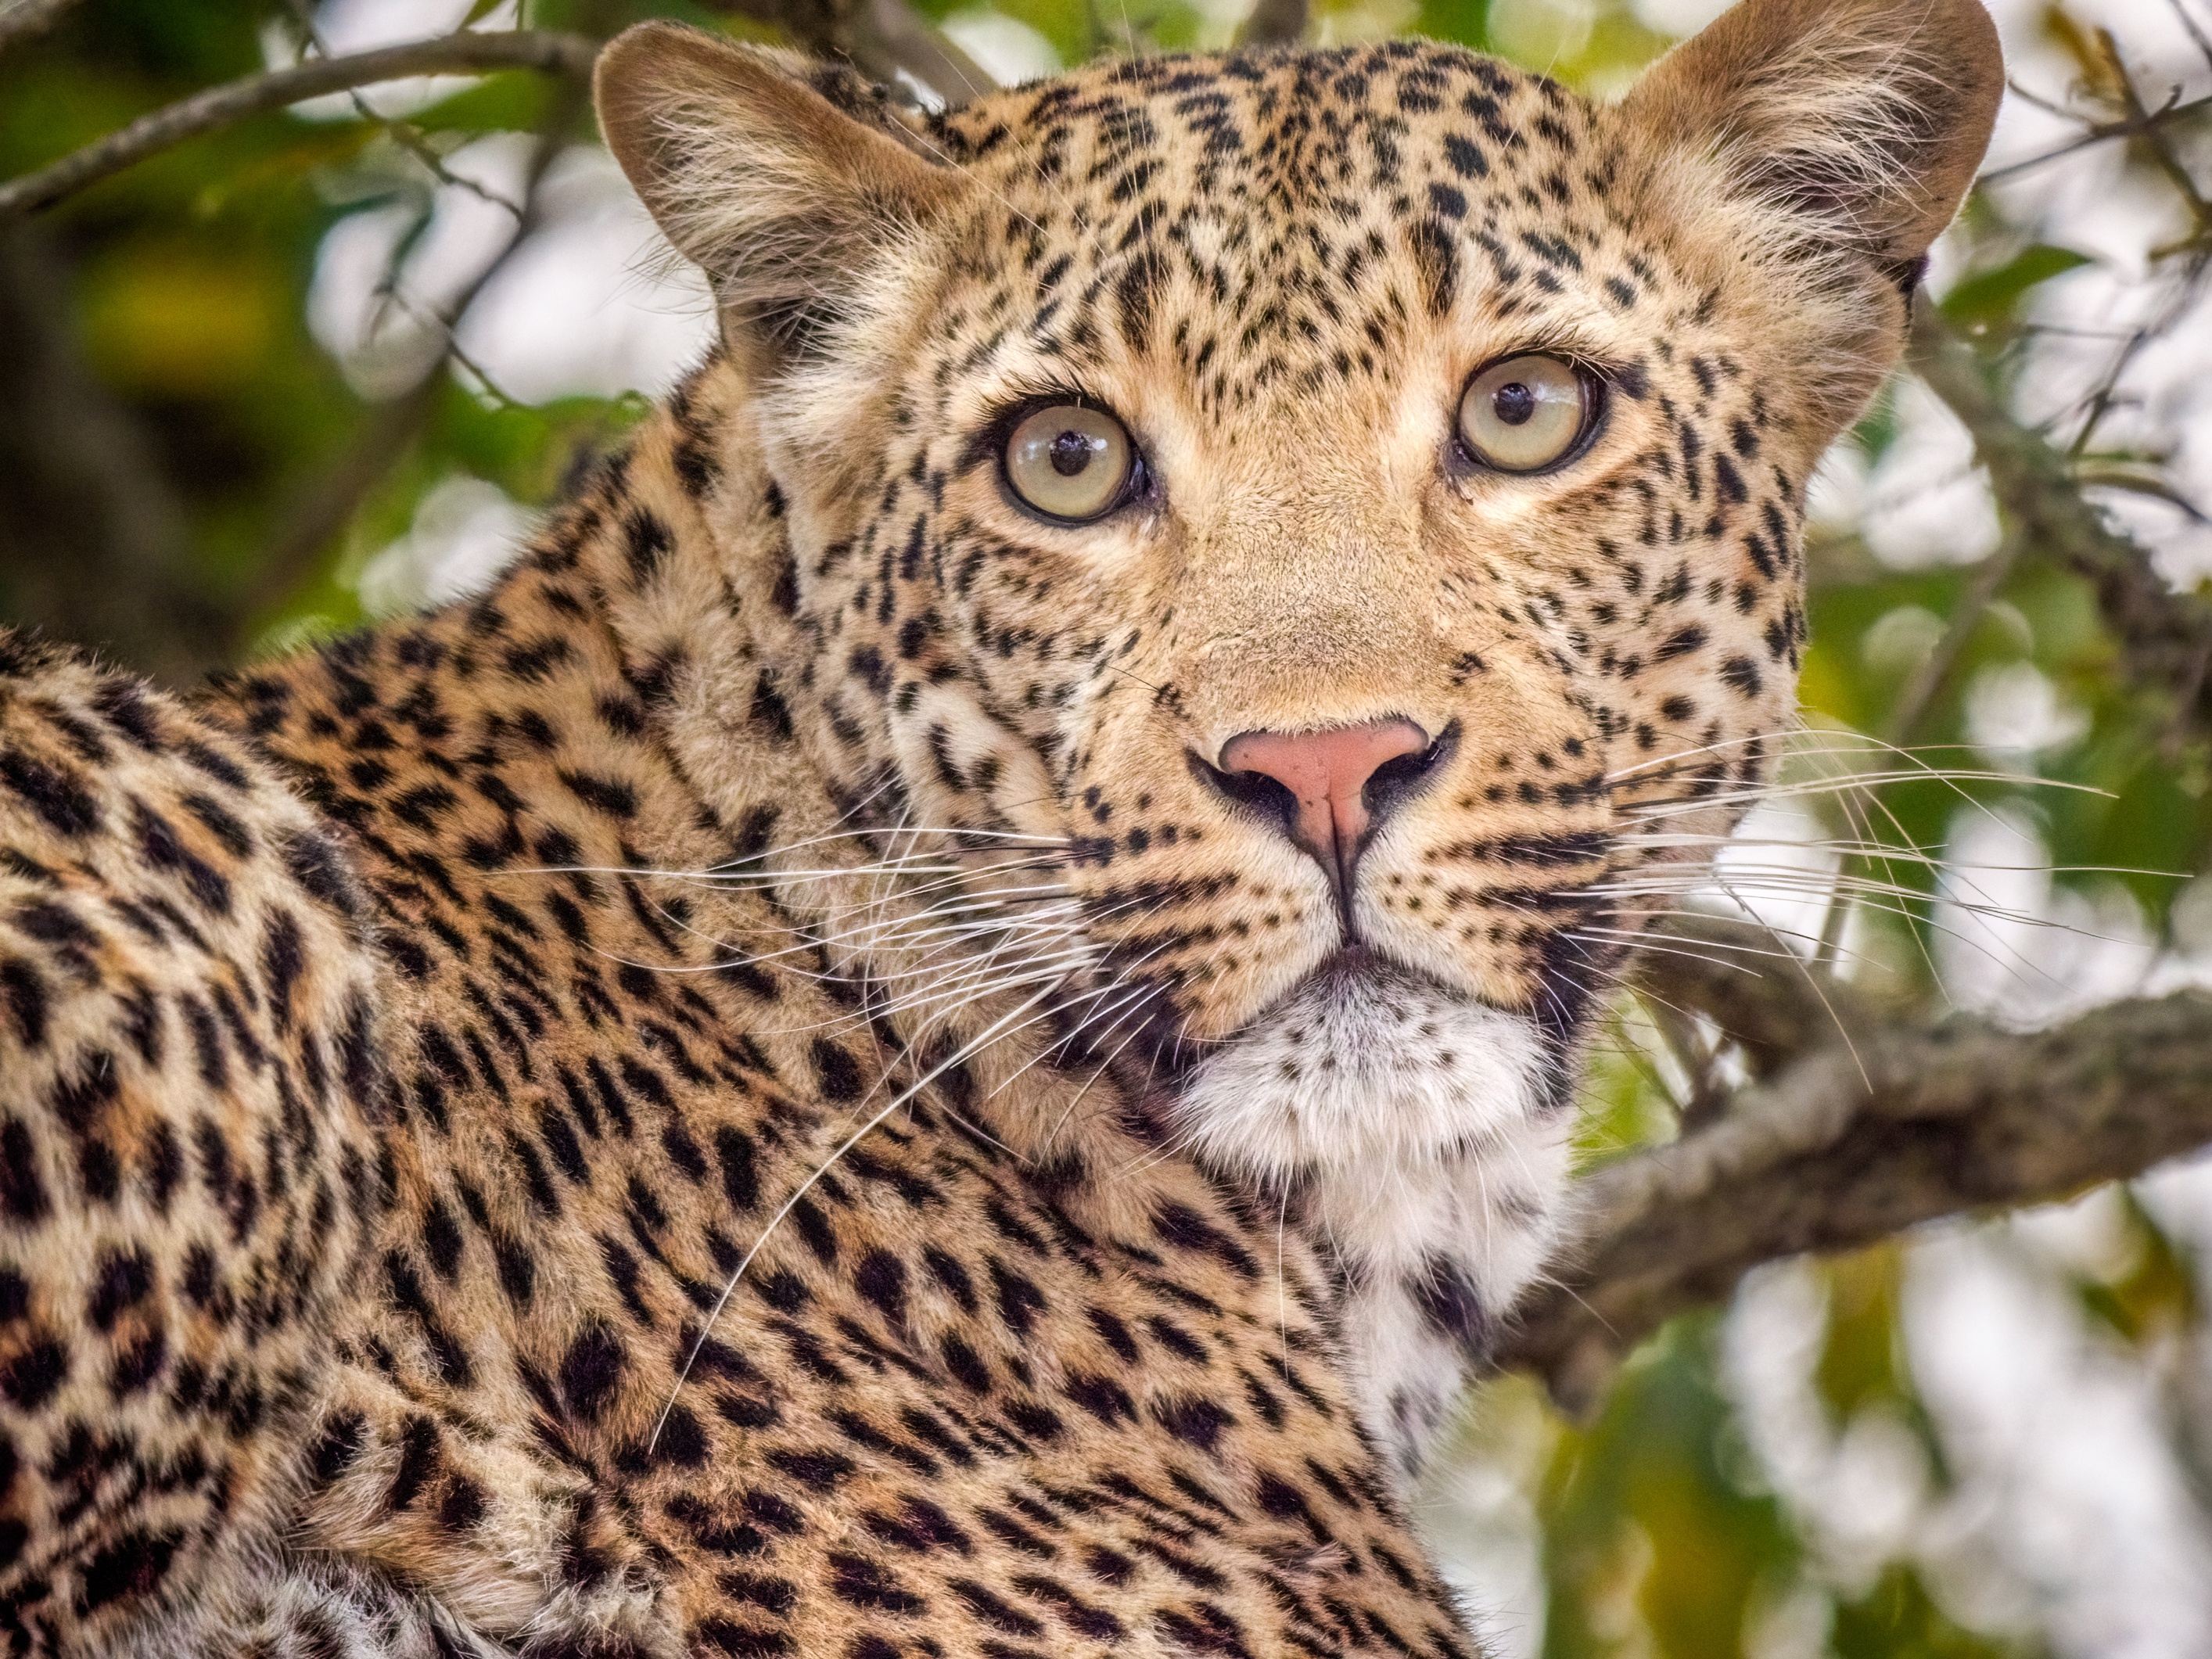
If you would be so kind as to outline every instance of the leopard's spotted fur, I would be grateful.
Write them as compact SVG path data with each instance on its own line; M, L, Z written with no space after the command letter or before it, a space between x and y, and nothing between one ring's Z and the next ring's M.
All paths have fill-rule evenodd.
M602 70L609 136L672 234L718 281L726 340L483 599L235 677L190 708L43 647L0 654L0 1621L17 1651L805 1655L1468 1654L1471 1636L1411 1530L1400 1487L1451 1386L1538 1264L1554 1228L1576 1042L1614 955L1582 932L1594 881L1650 858L1633 809L1759 779L1802 645L1796 532L1808 472L1896 349L1910 275L1979 154L1999 71L1973 0L1752 0L1610 110L1487 60L1432 45L1115 64L921 118L833 74L659 30L627 38ZM1322 728L1388 714L1450 737L1360 861L1346 923L1317 866L1193 766L1240 730ZM994 421L1014 397L1057 388L1109 403L1146 449L1153 493L1085 531L1025 517L999 485ZM1451 450L1451 407L1472 368L1532 344L1577 356L1611 387L1604 426L1578 459L1540 477L1483 476Z

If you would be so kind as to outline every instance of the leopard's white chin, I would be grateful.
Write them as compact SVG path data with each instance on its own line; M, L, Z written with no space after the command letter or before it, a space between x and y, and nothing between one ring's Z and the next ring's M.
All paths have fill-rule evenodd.
M1547 1069L1559 1064L1534 1020L1476 1002L1362 951L1342 954L1200 1065L1182 1090L1176 1116L1193 1147L1212 1164L1261 1180L1296 1179L1325 1170L1379 1165L1401 1168L1478 1151L1528 1122L1547 1092Z
M1534 1019L1476 1002L1364 951L1340 955L1195 1069L1176 1105L1179 1125L1201 1158L1222 1171L1298 1194L1299 1218L1346 1290L1338 1327L1343 1358L1363 1420L1409 1480L1416 1476L1465 1372L1556 1244L1568 1171L1570 1124L1562 1057Z

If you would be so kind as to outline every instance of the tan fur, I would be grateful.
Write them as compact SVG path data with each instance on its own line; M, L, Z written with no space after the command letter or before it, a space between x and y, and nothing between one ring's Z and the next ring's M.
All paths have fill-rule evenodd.
M737 1656L1469 1654L1473 1641L1401 1499L1444 1407L1556 1237L1579 1044L1640 916L1616 892L1732 822L1789 720L1803 626L1797 536L1806 479L1898 349L1901 276L1948 214L1986 132L1993 62L1968 0L1751 1L1616 108L1436 46L1106 64L923 118L841 73L657 27L611 47L599 81L609 142L723 301L725 341L483 598L234 678L190 712L69 659L10 645L0 663L0 1622L21 1650L157 1654ZM1210 769L1230 737L1389 717L1439 738L1337 896L1281 824ZM1146 457L1148 491L1088 528L1043 522L1001 487L995 434L1036 396L1106 405ZM1549 474L1485 474L1453 447L1460 390L1484 363L1532 349L1585 363L1607 398L1587 449Z

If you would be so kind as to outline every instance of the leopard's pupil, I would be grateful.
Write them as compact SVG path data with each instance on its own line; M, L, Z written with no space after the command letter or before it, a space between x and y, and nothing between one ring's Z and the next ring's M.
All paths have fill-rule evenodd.
M1524 383L1512 382L1498 389L1493 397L1493 409L1498 419L1509 425L1520 426L1528 422L1536 411L1538 401L1535 392Z
M1081 474L1090 464L1099 445L1082 433L1071 430L1060 432L1052 441L1048 453L1052 468L1061 477L1073 477Z

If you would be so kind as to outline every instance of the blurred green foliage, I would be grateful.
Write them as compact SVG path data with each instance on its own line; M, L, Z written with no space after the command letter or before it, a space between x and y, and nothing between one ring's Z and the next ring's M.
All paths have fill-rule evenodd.
M0 226L0 616L48 626L177 680L252 652L357 625L366 558L406 532L425 495L457 475L486 481L529 507L555 500L570 471L639 416L636 398L518 405L454 370L383 404L366 402L307 329L307 299L325 239L348 216L398 205L426 224L436 159L490 133L586 143L589 117L557 82L511 73L474 82L403 123L268 116L161 155L74 198L33 226ZM1851 951L1882 994L1939 1002L1926 949L1938 854L1966 811L2009 813L2039 833L2063 883L2109 901L2116 886L2157 935L2184 874L2206 869L2212 822L2202 738L2176 736L2154 696L2116 674L2117 651L2085 584L2021 547L1986 567L1885 565L1846 522L1816 537L1803 704L1814 729L1897 743L1980 775L1861 781L1808 797L1829 832L1867 844L1843 871L1874 885L1851 916ZM1917 1560L1887 1561L1869 1582L1841 1582L1759 1468L1722 1376L1718 1315L1681 1318L1632 1360L1590 1423L1560 1419L1516 1378L1490 1384L1472 1419L1465 1454L1518 1466L1541 1539L1547 1659L1640 1655L1723 1659L1793 1616L1834 1659L2026 1659L2040 1641L1967 1629ZM96 0L48 39L0 60L0 175L34 168L151 109L300 50L298 9L226 0ZM1612 0L1319 0L1311 33L1323 41L1417 31L1508 53L1599 91L1621 85L1668 38ZM1899 1330L1900 1248L1891 1244L1819 1269L1827 1304L1814 1383L1837 1431L1874 1413L1913 1437L1939 1490L1949 1478L1942 1435L1922 1405ZM1942 302L2001 379L2018 360L2038 290L2085 263L2042 227L2010 227L1984 203L1960 231L1965 271ZM2124 1261L2071 1287L2085 1315L2117 1349L2137 1352L2201 1323L2204 1302L2193 1257L2131 1202ZM1674 1134L1691 1056L1632 1004L1594 1070L1582 1146L1593 1162ZM1224 45L1236 18L1179 0L998 0L995 12L1031 28L1064 63L1104 52ZM1975 757L1970 694L1988 673L2027 665L2076 714L2077 734L2000 769ZM652 0L532 0L528 22L605 34L646 15L738 28L726 14ZM1902 428L1887 400L1850 441L1876 467ZM1809 764L1808 780L1895 769L1866 752ZM923 0L933 18L975 11L972 0ZM1923 667L1939 647L1956 653L1932 684Z
M1640 1636L1665 1654L1728 1654L1738 1651L1754 1599L1790 1571L1798 1554L1796 1541L1774 1498L1747 1487L1741 1474L1747 1455L1732 1437L1729 1407L1714 1385L1716 1316L1705 1313L1677 1321L1630 1365L1589 1427L1563 1429L1546 1475L1543 1507L1550 1601L1546 1653L1565 1656L1632 1652Z

